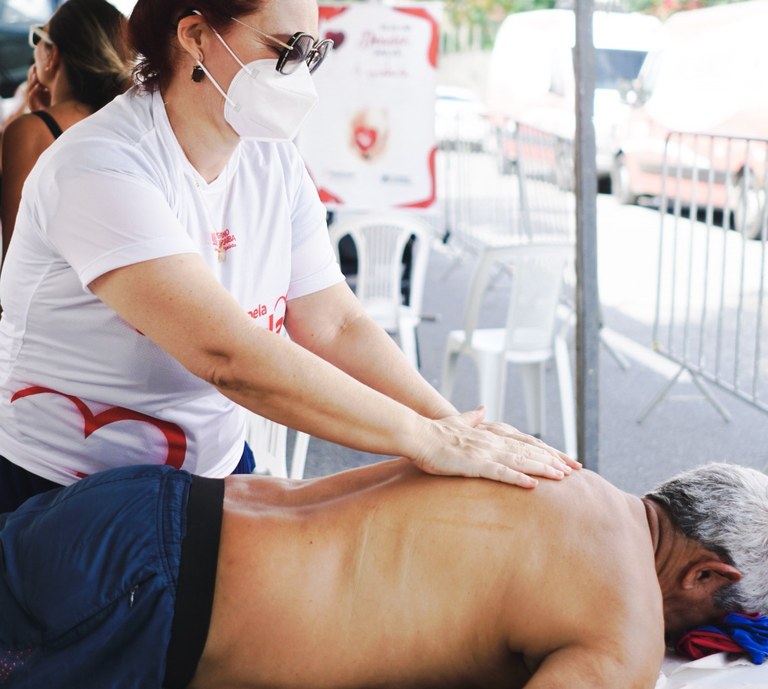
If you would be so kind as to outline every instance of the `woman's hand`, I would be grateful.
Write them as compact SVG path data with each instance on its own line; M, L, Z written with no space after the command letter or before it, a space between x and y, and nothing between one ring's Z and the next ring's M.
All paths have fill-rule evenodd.
M524 433L510 425L502 422L485 422L478 424L478 428L486 429L501 436L524 443L536 446L541 449L556 456L573 469L580 469L582 466L580 462L566 454L548 445L538 438Z
M49 91L38 79L34 65L29 68L27 79L26 97L27 105L30 111L41 110L50 107L51 103L51 97Z
M541 441L502 423L483 424L484 408L473 411L432 421L431 432L426 434L417 456L412 458L416 465L424 471L433 474L485 478L528 488L534 488L538 483L534 476L558 480L581 467L580 463L551 448Z

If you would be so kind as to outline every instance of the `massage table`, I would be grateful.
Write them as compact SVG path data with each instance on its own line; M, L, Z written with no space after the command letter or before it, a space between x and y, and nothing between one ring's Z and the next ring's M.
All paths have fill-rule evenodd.
M768 660L762 665L755 665L747 657L741 656L735 657L725 653L718 653L694 661L671 654L667 654L655 689L768 689Z

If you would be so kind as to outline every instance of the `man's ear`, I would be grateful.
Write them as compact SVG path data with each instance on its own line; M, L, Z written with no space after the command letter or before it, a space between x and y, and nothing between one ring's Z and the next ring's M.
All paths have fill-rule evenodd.
M681 586L684 590L694 593L702 594L709 597L723 586L736 583L741 580L742 574L737 568L715 557L709 557L693 563L684 571Z

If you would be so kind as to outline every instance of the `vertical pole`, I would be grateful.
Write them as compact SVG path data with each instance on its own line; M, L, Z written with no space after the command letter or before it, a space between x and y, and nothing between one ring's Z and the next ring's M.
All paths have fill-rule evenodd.
M600 315L597 275L596 201L597 191L596 148L593 122L595 71L595 59L592 28L593 0L576 0L575 7L575 47L574 58L576 89L576 121L575 142L577 235L576 250L577 285L576 290L577 325L576 330L576 387L578 446L579 459L590 469L597 471L599 464L599 422L598 367Z

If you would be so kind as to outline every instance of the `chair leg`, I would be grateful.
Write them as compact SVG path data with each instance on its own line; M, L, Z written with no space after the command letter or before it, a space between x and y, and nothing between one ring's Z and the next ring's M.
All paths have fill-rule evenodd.
M398 334L400 346L406 357L417 370L419 367L417 341L416 338L416 327L411 323L400 321L398 328Z
M476 360L479 378L479 388L480 402L486 406L485 420L490 422L503 421L506 386L506 375L507 365L503 355L495 355L479 356Z
M543 363L522 364L521 368L527 424L528 423L527 433L541 437L545 432L545 388L544 367Z
M455 385L457 364L460 351L456 350L447 350L444 358L441 379L441 394L448 400L450 400Z
M308 446L310 438L309 434L302 432L297 432L296 434L290 470L290 479L302 479L304 475L306 459L308 451Z
M578 450L577 443L575 403L573 381L571 373L570 358L566 341L563 337L555 337L555 362L557 371L564 436L564 452L575 459Z

